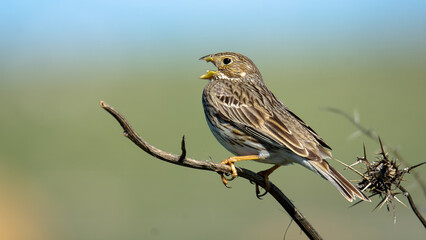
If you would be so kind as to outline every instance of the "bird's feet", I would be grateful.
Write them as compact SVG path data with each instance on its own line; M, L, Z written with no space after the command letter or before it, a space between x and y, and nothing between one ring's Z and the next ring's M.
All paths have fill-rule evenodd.
M221 164L229 165L231 168L231 178L227 179L224 174L225 173L220 173L222 182L227 188L231 188L228 186L228 182L233 180L238 176L237 171L237 170L234 163L238 161L254 160L258 160L260 159L258 155L247 155L245 156L236 156L228 158L222 161Z
M234 157L229 157L231 158L226 159L221 162L221 164L229 165L231 168L231 178L226 178L224 173L220 173L222 182L227 188L231 188L232 187L228 186L228 182L233 180L238 176L236 168L234 163L237 161Z
M255 187L256 189L256 194L257 198L261 199L264 196L268 193L270 188L269 175L279 167L281 166L279 165L274 165L274 166L266 170L258 172L257 174L261 175L264 179L265 183L265 188L264 186L265 192L261 194L260 193L260 189L258 184L257 183Z

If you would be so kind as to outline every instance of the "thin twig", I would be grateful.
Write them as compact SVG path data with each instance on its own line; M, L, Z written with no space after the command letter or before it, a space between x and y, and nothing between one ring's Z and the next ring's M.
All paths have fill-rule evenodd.
M324 109L337 114L338 114L346 118L347 119L364 134L370 138L374 140L378 139L379 137L377 133L370 129L368 129L359 123L359 121L352 117L348 114L340 110L335 108L328 107ZM406 160L402 157L397 149L391 146L384 144L382 145L406 166L410 166ZM417 171L412 171L411 173L419 184L422 189L425 196L426 196L426 185L421 178Z
M404 196L407 197L407 198L412 209L415 214L422 223L425 228L426 228L426 222L424 218L418 210L415 204L414 205L414 201L409 193L404 187L400 185L400 186L397 187L402 191Z
M199 161L186 157L185 141L183 137L181 143L182 155L177 155L165 152L151 145L139 136L133 129L124 117L114 109L103 101L100 102L101 107L111 114L120 124L124 131L124 135L143 150L154 157L173 164L196 169L205 170L221 173L231 174L231 168L227 165L204 161ZM322 239L313 227L303 215L282 192L280 189L270 182L269 193L276 199L309 238L315 240ZM238 176L244 178L265 188L265 182L263 177L249 170L242 168L237 168Z

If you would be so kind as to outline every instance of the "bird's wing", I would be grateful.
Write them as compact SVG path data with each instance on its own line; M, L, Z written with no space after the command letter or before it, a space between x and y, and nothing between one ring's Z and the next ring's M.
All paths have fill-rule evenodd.
M278 147L285 147L300 156L313 160L321 161L325 155L331 156L329 152L323 146L328 147L316 133L298 117L292 113L288 111L286 107L273 96L268 98L263 90L255 87L249 88L247 86L238 88L225 83L220 83L224 85L220 87L221 91L212 91L210 95L213 104L218 111L219 117L260 141L268 143ZM274 107L274 110L264 106L269 106L279 103L281 107Z
M284 106L285 111L286 111L291 115L303 126L310 132L321 145L322 146L331 150L332 150L330 146L317 134L314 130L301 119L295 114L286 107Z

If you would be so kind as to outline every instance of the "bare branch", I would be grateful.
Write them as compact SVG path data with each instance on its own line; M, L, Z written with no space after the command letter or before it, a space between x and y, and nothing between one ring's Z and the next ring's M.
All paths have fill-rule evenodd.
M151 145L139 136L133 129L124 117L114 109L103 101L100 102L101 107L111 114L120 124L124 131L124 135L143 150L154 157L167 162L178 165L191 168L211 171L219 173L231 174L231 168L227 165L204 161L197 160L186 157L186 153L184 137L182 138L181 147L182 151L181 155L177 155L165 152ZM270 182L270 187L269 192L276 200L287 212L309 238L310 239L322 239L313 227L303 215L282 192L280 189ZM265 186L265 182L263 177L249 170L242 168L237 168L238 176L246 179L264 188Z
M404 196L407 197L407 198L412 209L415 214L422 223L425 228L426 228L426 222L424 218L418 210L415 204L414 205L414 201L409 193L404 187L400 185L398 188L402 191Z

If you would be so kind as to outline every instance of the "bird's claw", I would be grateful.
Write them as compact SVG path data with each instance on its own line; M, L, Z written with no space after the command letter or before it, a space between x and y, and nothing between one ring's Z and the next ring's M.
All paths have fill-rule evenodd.
M260 193L260 189L258 184L256 184L256 196L259 200L260 199L268 193L270 188L269 176L271 172L275 170L277 167L278 166L274 166L273 168L266 170L258 172L257 174L261 175L264 179L265 183L265 188L264 186L265 192L261 194Z
M228 184L228 181L231 181L235 179L236 178L232 176L232 177L228 179L229 178L226 178L224 173L220 173L222 181L222 183L226 186L224 187L231 188Z
M229 165L231 168L231 176L230 178L226 178L224 173L220 173L222 181L222 182L227 188L231 188L232 187L228 186L228 182L233 180L238 176L236 168L234 164L235 160L233 158L229 158L222 161L221 164ZM230 174L225 174L228 175Z
M261 198L267 194L269 189L267 191L265 188L265 192L261 194L260 193L260 189L258 184L255 185L256 191L256 197L259 199L263 199Z
M234 180L238 175L237 170L234 163L238 161L254 160L258 160L260 159L258 155L248 155L244 156L237 156L228 158L222 161L221 164L228 165L230 166L231 170L231 177L232 178L228 179L224 176L224 173L220 173L223 184L227 187L230 188L227 184L228 182Z

